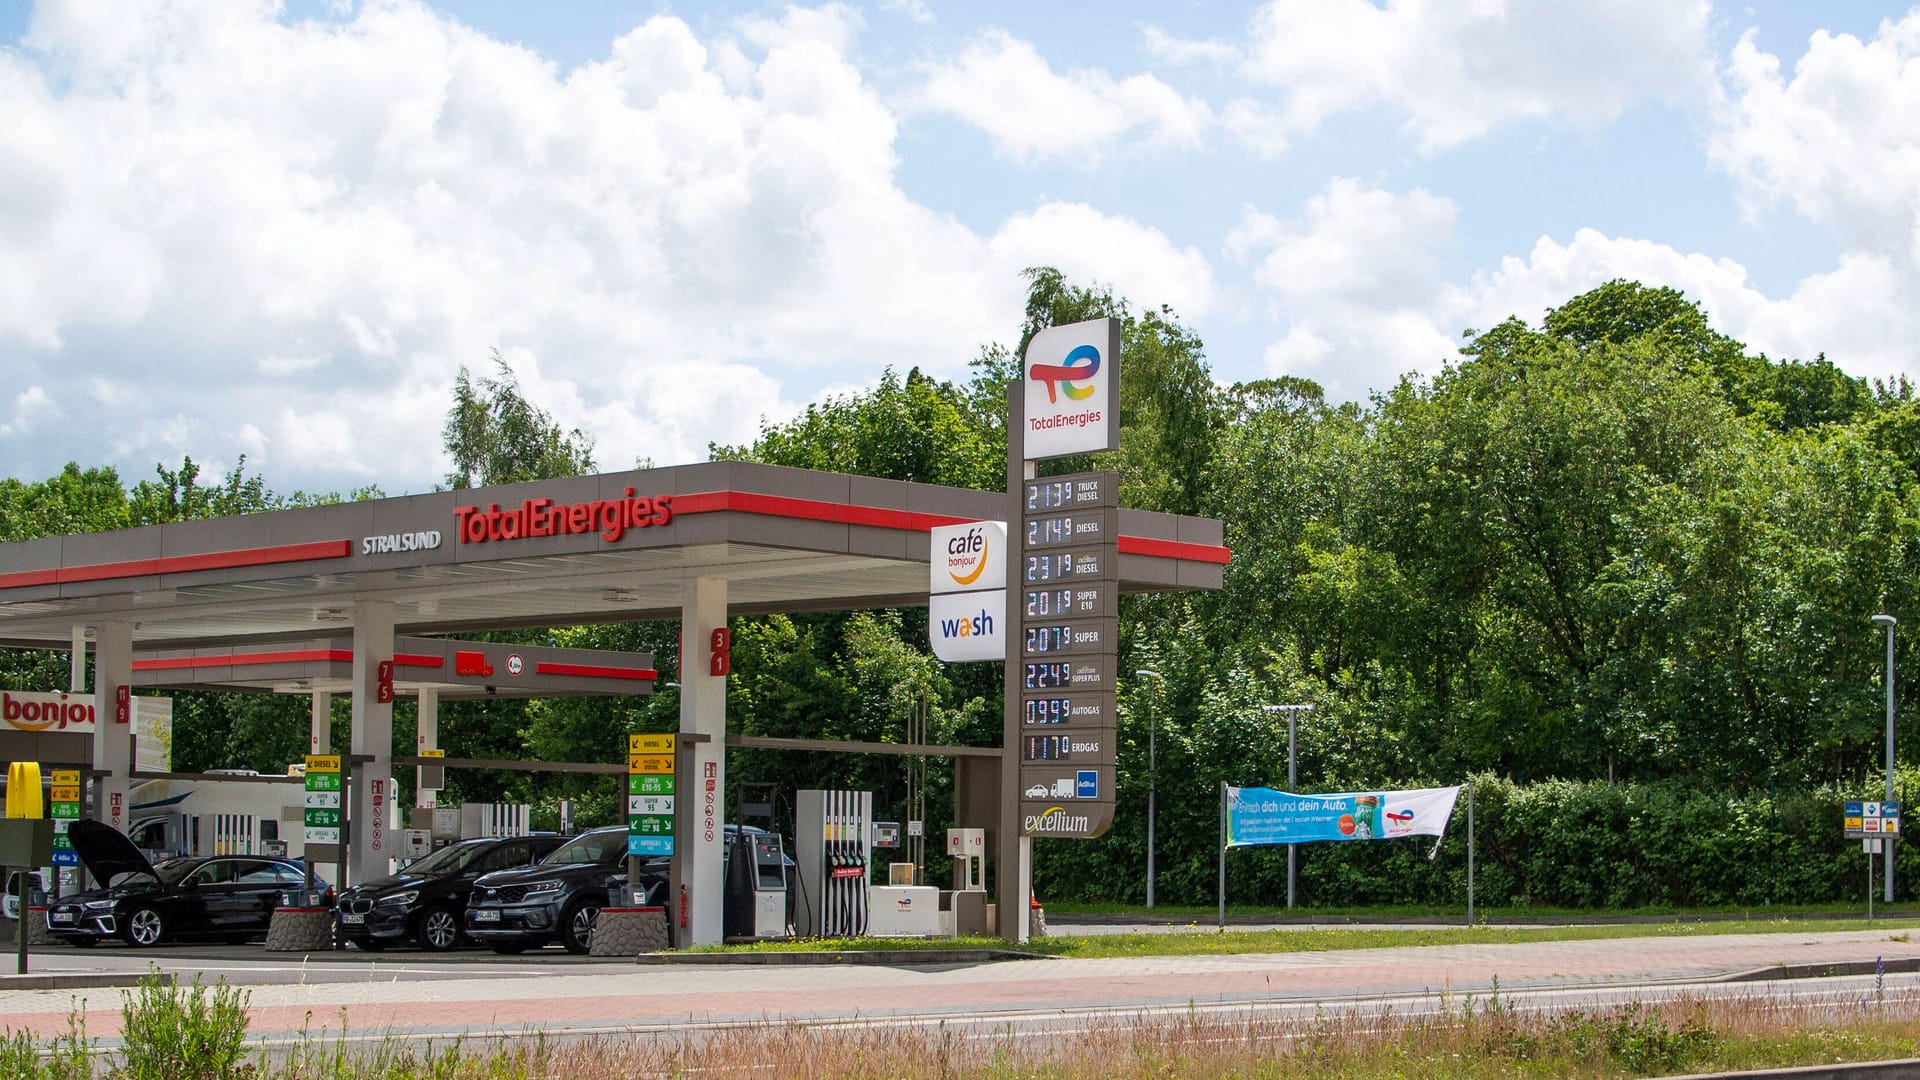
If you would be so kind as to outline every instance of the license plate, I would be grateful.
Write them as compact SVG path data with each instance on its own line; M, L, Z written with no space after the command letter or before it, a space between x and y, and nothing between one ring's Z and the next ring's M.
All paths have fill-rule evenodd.
M498 922L500 919L500 911L484 909L478 910L474 913L474 918L476 922Z
M342 925L363 925L366 920L365 914L357 913L342 913L341 918Z
M64 911L58 911L54 912L50 912L48 918L50 923L54 923L69 924L75 922L75 917L73 913Z

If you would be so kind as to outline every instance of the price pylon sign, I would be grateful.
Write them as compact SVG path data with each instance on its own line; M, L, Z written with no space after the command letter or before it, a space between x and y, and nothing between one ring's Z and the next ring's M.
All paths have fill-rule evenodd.
M52 857L52 866L61 867L81 865L66 833L70 822L81 818L81 773L77 770L53 770L50 792L49 809L54 831Z
M340 844L342 817L342 784L341 759L339 755L308 755L306 759L304 806L305 844Z
M628 750L629 776L628 790L629 856L670 856L674 853L675 775L675 736L670 734L629 735Z

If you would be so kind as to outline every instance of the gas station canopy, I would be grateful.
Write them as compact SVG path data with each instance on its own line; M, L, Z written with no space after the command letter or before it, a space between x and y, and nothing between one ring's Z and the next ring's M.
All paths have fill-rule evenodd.
M357 602L390 604L396 632L415 634L680 618L688 582L722 578L730 614L925 605L928 585L928 531L932 526L1005 516L1006 494L733 462L720 462L384 499L0 544L0 644L66 649L77 626L129 622L136 651L307 641L346 629ZM1120 513L1120 585L1127 590L1219 587L1227 557L1219 521L1122 509Z

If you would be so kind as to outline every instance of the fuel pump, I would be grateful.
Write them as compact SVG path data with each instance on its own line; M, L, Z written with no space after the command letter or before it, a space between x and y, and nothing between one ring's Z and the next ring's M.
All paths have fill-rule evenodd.
M802 931L817 936L860 936L868 930L867 897L872 801L871 792L803 790L796 793L795 856L801 886L796 923Z

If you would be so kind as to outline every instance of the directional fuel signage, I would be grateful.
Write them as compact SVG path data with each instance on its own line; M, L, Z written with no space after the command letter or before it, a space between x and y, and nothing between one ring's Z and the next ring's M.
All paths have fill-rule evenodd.
M67 834L68 825L81 817L81 778L79 770L53 770L51 776L49 811L54 831L51 862L55 866L80 866L77 852L73 848Z
M629 734L628 750L629 772L627 816L629 828L628 852L630 856L673 855L676 789L675 780L675 736L670 734Z
M305 844L310 845L341 843L342 811L342 788L341 759L339 755L309 755L306 759L304 802Z
M1021 512L1020 549L1011 567L1021 650L1010 675L1018 696L1015 718L1019 735L1022 829L1029 835L1080 839L1101 836L1111 823L1115 793L1118 572L1118 475L1112 472L1096 472L1022 481L1012 493Z

